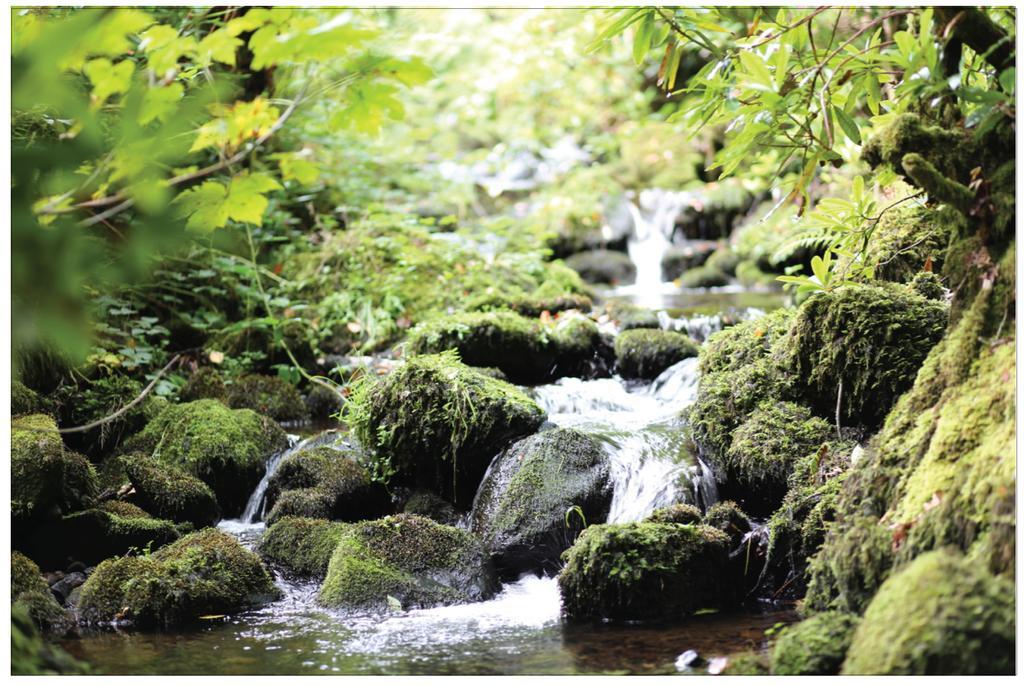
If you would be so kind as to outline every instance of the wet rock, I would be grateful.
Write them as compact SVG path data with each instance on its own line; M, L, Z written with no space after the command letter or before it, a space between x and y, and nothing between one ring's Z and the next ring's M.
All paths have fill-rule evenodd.
M588 283L610 285L624 285L633 283L636 278L636 267L626 253L610 250L592 250L572 255L565 260L566 265L574 270Z
M287 436L277 423L250 410L233 410L216 400L206 399L169 407L148 424L145 429L127 442L126 450L148 453L160 462L179 467L205 482L216 496L223 516L232 517L241 514L250 495L264 474L266 462L273 453L287 447Z
M279 377L254 374L249 374L234 380L227 389L226 404L233 409L249 409L278 421L300 421L308 418L305 404L301 395L292 384Z
M17 528L20 524L55 517L89 507L97 492L97 478L94 468L82 455L66 450L53 417L36 413L13 419L11 427L11 489L13 525Z
M566 564L558 578L565 616L571 621L592 620L641 621L678 620L703 608L725 608L736 604L737 592L729 560L728 537L716 529L701 525L635 523L598 525L587 528L565 555Z
M343 398L340 393L321 384L312 384L304 400L309 416L315 420L325 420L339 413L343 405Z
M510 441L534 432L547 417L540 407L512 385L486 376L461 363L454 353L410 357L402 367L382 378L365 377L358 383L349 399L347 419L360 443L367 452L369 468L377 474L389 474L391 484L435 492L459 508L468 510L491 459Z
M1010 581L990 574L979 565L950 550L938 550L921 555L886 581L868 606L862 620L855 630L842 670L842 674L960 674L964 675L1013 674L1015 670L1015 637L1014 586Z
M243 547L234 537L214 529L203 529L146 557L120 557L103 561L83 585L78 607L83 620L92 623L127 621L138 627L177 627L193 623L202 615L228 613L275 599L281 595L258 556Z
M56 583L51 586L50 590L57 598L61 603L66 603L71 591L80 586L86 581L86 575L82 572L71 572Z
M473 508L472 530L479 534L502 574L514 578L524 572L552 572L558 569L562 552L570 546L585 526L605 521L612 501L606 452L599 440L569 428L555 428L521 440L496 457L482 483Z
M697 288L720 287L730 284L730 278L725 272L712 266L705 265L698 267L692 268L683 273L679 278L680 285L685 288Z
M283 517L269 526L259 543L257 551L268 562L295 576L321 579L325 577L331 557L340 540L348 529L348 525L341 522L332 522L327 520L296 517Z
M318 597L319 602L328 607L362 611L383 610L395 599L403 609L420 608L484 600L496 593L498 585L487 555L478 539L467 531L446 526L416 515L396 515L379 520L350 525L332 554L325 580Z
M157 518L180 522L188 522L199 528L215 524L221 516L215 495L206 484L198 478L171 464L163 464L144 455L135 454L122 457L126 473L135 491L134 497L143 508Z
M403 507L404 514L413 514L427 517L439 523L453 526L458 524L462 518L461 514L446 501L435 494L423 491L419 491L412 494L406 501Z
M713 243L703 243L695 246L674 246L668 249L663 257L661 262L662 278L666 281L672 281L678 278L686 271L704 265L715 249Z
M687 336L676 332L648 329L633 329L619 334L615 340L615 349L617 370L625 379L654 379L667 368L685 359L698 356L698 345Z
M268 484L266 494L266 507L270 509L265 521L270 524L285 516L293 516L348 521L374 519L392 512L390 497L382 484L372 481L366 470L356 460L352 449L340 449L332 445L320 445L296 451L281 461Z

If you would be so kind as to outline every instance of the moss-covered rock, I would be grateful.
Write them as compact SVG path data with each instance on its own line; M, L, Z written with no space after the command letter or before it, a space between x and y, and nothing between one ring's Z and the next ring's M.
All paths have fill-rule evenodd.
M698 356L698 345L685 334L657 329L633 329L620 333L615 340L615 349L617 368L624 379L654 379L667 368L685 359Z
M633 283L636 277L636 268L626 253L610 250L591 250L572 255L565 260L566 265L578 273L589 284L622 285Z
M734 501L727 500L716 503L709 507L703 517L703 524L718 529L726 534L730 538L731 549L735 549L740 543L745 535L751 531L752 527L749 517Z
M735 275L740 261L740 256L730 249L729 247L717 249L711 254L706 263L709 267L720 270L728 275Z
M48 592L49 588L46 583L37 564L23 554L17 551L11 551L11 597L12 601L24 592Z
M811 415L810 410L792 402L765 401L761 404L733 432L729 448L714 465L725 475L729 493L749 512L764 517L780 505L788 489L788 481L796 461L818 448L830 436L831 428L827 422Z
M373 611L389 607L389 597L396 599L405 609L484 600L496 591L497 583L483 548L475 536L466 531L438 524L429 519L412 515L396 515L379 520L349 525L335 549L330 561L325 581L318 597L320 603L328 607L357 611Z
M123 457L126 473L135 491L135 498L140 506L155 517L176 522L189 522L198 528L214 525L221 516L214 493L203 481L172 464L162 463L143 455L135 454Z
M493 456L510 441L535 431L546 418L544 410L510 384L486 376L461 363L455 353L410 357L403 366L381 378L364 377L352 392L347 407L347 420L361 444L370 454L369 464L376 475L389 478L397 485L406 485L436 492L464 510L470 507L477 488Z
M126 517L99 509L90 509L66 516L58 520L43 522L33 528L19 540L19 548L39 564L48 569L65 569L72 561L89 565L95 564L107 558L136 551L155 549L168 544L179 538L179 531L172 522L148 517Z
M700 511L696 506L685 503L678 503L663 508L657 509L644 519L645 522L659 523L692 524L702 523L702 515Z
M227 396L227 387L225 383L223 374L217 369L213 367L201 367L192 373L178 395L179 399L183 402L189 402L202 399L212 399L225 400Z
M926 272L922 271L915 274L909 282L910 287L921 296L929 299L942 301L945 297L946 291L938 275L932 272Z
M90 674L91 670L88 665L73 658L58 646L47 641L41 636L27 607L16 602L11 608L11 674L17 676L68 675Z
M266 493L266 507L270 509L266 521L272 523L285 516L295 516L335 520L354 521L377 518L392 511L390 497L382 484L372 481L366 469L357 462L352 451L340 450L330 445L322 445L296 451L281 462L269 481Z
M643 621L678 620L700 609L730 607L736 600L736 589L729 563L728 537L719 530L701 525L635 523L631 524L607 524L588 527L565 554L566 564L558 578L564 615L571 620L610 620Z
M795 311L787 308L780 308L760 317L738 323L710 336L700 349L700 369L702 376L718 372L735 371L769 356L774 345L787 334L792 323Z
M554 571L558 569L561 553L570 546L586 525L605 521L610 506L611 496L607 459L603 444L598 440L570 428L556 428L520 440L494 459L480 487L473 507L472 530L479 534L501 572L514 577L525 571Z
M453 508L451 504L435 494L425 491L416 491L405 502L402 508L403 513L423 516L431 519L439 523L454 526L458 524L462 518L461 514Z
M526 384L550 381L564 375L584 375L589 370L600 369L599 359L603 354L601 337L595 324L589 319L579 316L560 319L554 327L506 310L487 312L472 312L443 317L419 324L410 332L407 349L414 354L430 354L456 349L463 363L473 366L499 368L512 382Z
M319 383L313 383L310 387L308 392L304 399L308 414L313 420L325 420L340 413L344 402L340 387L336 391L334 387L329 387Z
M671 281L677 279L686 271L704 265L708 260L714 250L714 243L695 246L673 246L666 251L661 261L662 279L666 281Z
M37 393L18 381L12 381L11 386L11 415L16 416L35 413L40 411L43 405L42 400Z
M936 550L920 556L885 582L871 602L855 632L842 670L843 674L949 674L972 675L1013 674L1015 670L1015 637L1014 586L1010 581L996 577L952 551Z
M877 427L896 399L912 385L918 370L930 350L942 337L948 319L944 304L922 297L904 286L878 284L847 286L812 296L799 308L786 341L781 345L789 351L788 363L800 394L820 416L835 416L838 403L843 421Z
M259 543L258 552L266 561L296 576L323 579L326 575L329 562L334 551L348 527L346 523L298 517L283 517L274 523L267 529Z
M97 509L125 518L153 518L150 514L137 505L124 500L105 500L99 504Z
M768 676L770 672L770 661L769 656L761 652L753 651L746 651L727 656L725 665L718 674L725 676Z
M264 474L266 463L271 454L287 447L287 436L277 423L250 410L232 410L217 400L206 399L168 407L125 445L128 450L148 453L161 462L177 466L199 478L212 489L224 516L235 516L241 513L252 491Z
M730 276L720 269L709 265L704 265L699 267L693 268L688 270L679 277L679 284L685 288L699 288L718 287L728 285L730 281Z
M279 421L300 421L308 418L305 403L295 386L279 377L255 374L251 374L235 379L227 389L226 400L228 406L235 409L249 409Z
M66 450L53 418L41 413L14 418L11 425L11 483L12 513L16 521L23 521L50 518L85 508L90 505L97 492L97 479L94 467L82 456Z
M822 548L809 564L810 579L805 602L809 610L818 611L831 609L851 613L861 613L890 572L893 558L893 532L877 522L876 517L860 516L844 522L845 527L830 531Z
M836 675L840 671L859 619L856 615L833 612L825 612L785 628L778 636L772 651L771 671L773 675Z
M947 248L952 237L951 222L945 211L918 205L907 204L895 208L883 214L872 232L864 252L876 263L875 278L906 284L929 265L935 272L941 272Z
M79 610L83 619L94 624L126 620L139 627L167 627L189 625L203 615L228 613L277 598L281 595L258 556L247 550L234 537L214 529L204 529L181 539L147 557L119 557L102 562L84 584L79 601Z

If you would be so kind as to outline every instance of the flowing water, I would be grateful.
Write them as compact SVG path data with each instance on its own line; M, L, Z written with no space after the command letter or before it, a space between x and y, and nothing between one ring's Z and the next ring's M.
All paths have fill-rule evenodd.
M705 659L765 647L765 629L795 619L792 611L745 611L701 616L670 625L573 626L562 623L557 580L528 575L505 586L496 597L486 602L361 617L331 613L315 604L317 586L276 578L285 598L264 607L211 621L204 627L177 633L91 632L63 644L73 654L112 674L674 674L678 655L692 649ZM618 377L590 380L568 378L530 390L556 425L575 428L606 441L613 493L609 522L637 522L659 507L685 501L704 507L718 500L714 479L683 436L680 413L695 397L698 375L696 358L679 362L650 383L627 382ZM659 321L663 329L683 331L701 341L726 325L782 305L779 294L745 292L730 288L686 292L661 279L661 259L670 244L676 216L691 199L689 194L646 190L633 208L636 233L628 248L638 270L637 283L613 293L659 311ZM333 441L339 434L329 432L300 442L293 436L290 448L272 458L241 519L221 522L220 526L252 548L263 533L264 496L270 476L281 460L296 450Z

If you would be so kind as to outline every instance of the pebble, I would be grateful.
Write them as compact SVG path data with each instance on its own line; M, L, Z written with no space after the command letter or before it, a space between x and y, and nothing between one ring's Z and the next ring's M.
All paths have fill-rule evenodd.
M678 656L675 662L675 666L678 671L688 671L695 667L698 667L703 661L700 657L697 651L691 649L684 652Z
M68 574L62 579L51 586L51 590L58 599L62 602L66 601L74 589L80 586L85 582L86 578L85 573L80 572L72 572Z

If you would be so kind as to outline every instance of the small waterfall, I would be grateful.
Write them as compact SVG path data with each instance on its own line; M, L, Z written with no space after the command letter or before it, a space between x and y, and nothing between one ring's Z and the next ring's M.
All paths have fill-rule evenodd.
M549 414L550 421L561 426L569 426L607 440L613 493L609 522L639 521L656 509L677 502L691 502L705 507L717 500L713 476L686 443L679 413L695 399L698 375L696 358L690 358L669 368L648 385L629 385L619 378L588 380L566 378L534 390L538 401Z
M692 193L684 192L673 192L660 189L646 189L641 192L637 203L629 205L634 222L634 236L627 244L628 253L636 268L637 274L635 283L620 290L622 294L633 294L636 304L655 309L663 306L665 292L670 286L663 282L661 265L664 255L671 246L675 222L680 213L693 199Z
M657 316L662 329L681 332L686 334L698 342L703 343L708 337L729 325L756 318L765 314L764 310L753 307L750 307L712 314L675 318L671 317L664 311L658 312Z

